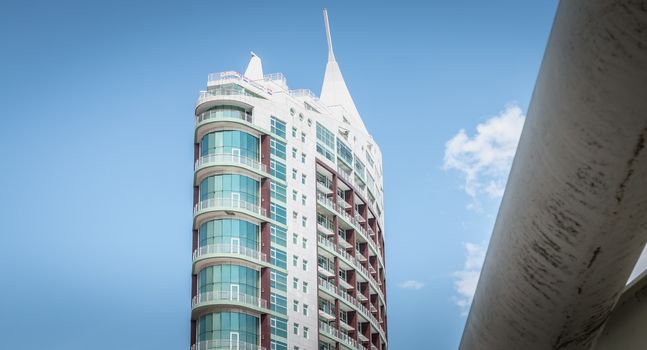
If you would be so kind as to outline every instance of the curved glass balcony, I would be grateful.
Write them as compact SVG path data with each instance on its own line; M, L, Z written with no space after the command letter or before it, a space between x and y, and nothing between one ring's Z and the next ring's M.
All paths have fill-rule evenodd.
M264 299L242 293L238 293L230 291L213 291L209 292L202 292L192 298L192 310L204 307L220 305L229 305L246 307L259 312L266 312L268 308L268 302Z

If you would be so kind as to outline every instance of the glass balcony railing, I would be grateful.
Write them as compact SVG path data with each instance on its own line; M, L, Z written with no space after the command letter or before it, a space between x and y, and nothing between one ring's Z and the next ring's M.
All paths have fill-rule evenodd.
M267 213L266 209L260 207L259 205L245 201L241 199L216 197L203 200L194 206L194 217L201 213L205 211L223 209L239 209L247 211L267 218Z
M225 165L232 164L245 166L262 173L267 173L267 167L263 164L256 160L246 157L238 155L228 154L208 154L200 157L195 163L195 171L201 168L206 166L219 165Z
M242 293L233 293L229 291L214 291L210 292L202 292L192 298L192 307L193 309L204 306L222 303L233 303L240 304L255 308L267 309L267 300L257 297Z
M219 340L211 340L199 341L191 347L191 350L229 350L233 349L242 350L267 350L266 348L258 345L253 344L240 341L223 340L217 339Z
M193 252L193 261L206 256L229 255L239 256L251 260L267 263L269 262L266 254L254 249L248 248L243 246L239 246L228 244L214 244L200 247Z

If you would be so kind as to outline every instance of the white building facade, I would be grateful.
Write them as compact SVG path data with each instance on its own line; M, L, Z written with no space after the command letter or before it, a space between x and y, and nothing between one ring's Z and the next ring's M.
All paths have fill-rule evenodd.
M196 105L191 338L191 349L257 349L274 350L387 349L386 283L385 272L382 167L380 149L368 133L348 91L332 49L327 15L324 10L329 56L320 98L308 90L290 90L282 73L263 75L261 59L253 53L245 74L230 72L209 74L206 92L202 91Z

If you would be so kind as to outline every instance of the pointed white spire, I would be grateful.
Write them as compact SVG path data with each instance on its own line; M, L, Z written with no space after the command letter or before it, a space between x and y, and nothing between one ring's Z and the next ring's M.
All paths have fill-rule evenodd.
M342 107L342 116L346 118L352 126L368 134L363 122L357 110L343 77L339 66L335 58L333 50L327 11L325 8L323 11L328 47L328 60L327 64L320 96L320 101L325 105L334 109L337 107Z
M246 77L253 81L259 80L263 80L263 73L262 62L260 58L254 52L250 52L252 56L250 60L244 75Z

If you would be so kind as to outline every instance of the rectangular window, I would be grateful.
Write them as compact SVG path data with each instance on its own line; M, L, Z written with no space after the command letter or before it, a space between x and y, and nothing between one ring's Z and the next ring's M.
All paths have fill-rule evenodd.
M296 201L297 200L297 196L298 192L295 190L293 190L292 193L292 197L293 201Z
M302 184L304 184L305 186L306 182L306 175L304 174L302 174L301 180Z
M304 281L302 285L302 289L303 293L307 294L308 292L308 283Z
M307 339L309 338L309 328L304 326L303 329L303 337Z
M273 159L270 159L270 175L271 175L281 180L285 181L286 179L286 166L280 162Z
M298 256L294 255L293 256L293 266L295 266L295 268L298 264Z
M270 203L270 218L280 223L285 224L287 223L286 215L286 211L285 207L282 206L274 203Z
M302 217L302 226L305 227L307 226L307 217L303 216Z
M348 146L347 146L342 142L338 139L337 140L337 151L339 158L340 158L348 164L351 168L352 170L353 160L353 156L352 152Z
M294 127L292 127L292 137L295 138L296 138L297 133L297 129Z
M297 150L296 148L292 148L292 158L296 159L297 154Z
M304 316L308 316L308 306L309 305L305 304L303 306L303 314Z
M368 149L367 149L365 153L366 154L366 158L368 163L371 168L374 168L374 161L369 152Z
M287 275L281 272L272 269L271 271L270 269L270 279L271 283L270 285L271 287L284 292L287 292Z
M334 162L334 142L335 138L333 133L323 126L317 122L316 125L317 147L317 151L328 159Z
M308 261L304 259L302 261L302 267L303 271L307 271L308 263Z
M293 289L298 289L298 283L299 279L295 277L294 279L293 277Z
M298 234L294 233L293 232L292 241L293 245L297 245L298 238Z
M296 220L298 216L298 213L295 211L293 211L293 220Z
M303 131L301 134L301 142L305 142L306 135Z
M271 242L277 245L284 247L286 247L286 239L287 233L285 229L271 224L270 228Z
M307 248L307 238L302 238L302 248L305 249Z
M296 169L292 169L292 179L296 180L297 176L297 171Z
M286 187L273 181L270 184L271 199L277 200L281 202L286 203Z
M270 309L277 312L281 314L287 314L287 299L283 296L274 293L270 293Z
M359 157L355 157L355 171L356 173L361 179L365 179L365 167L363 163L357 158Z
M287 350L287 344L277 340L271 340L271 350Z
M304 205L306 205L306 201L307 197L306 195L302 195L302 205L306 206Z
M298 335L299 333L299 325L298 323L294 323L293 326L293 333L294 335Z
M287 321L281 318L279 318L274 316L270 316L271 335L275 335L283 338L287 338Z
M280 159L285 160L286 158L286 146L283 142L276 140L272 138L270 141L270 147L271 155L273 155Z
M285 122L282 121L273 116L271 116L271 132L283 138L287 137L286 136L286 126Z
M299 302L300 301L294 300L293 303L293 310L294 312L298 312Z
M276 266L285 269L287 266L287 262L286 264L287 257L285 252L281 250L274 247L270 247L270 263Z
M305 163L306 161L306 155L307 154L303 153L301 155L301 163Z

